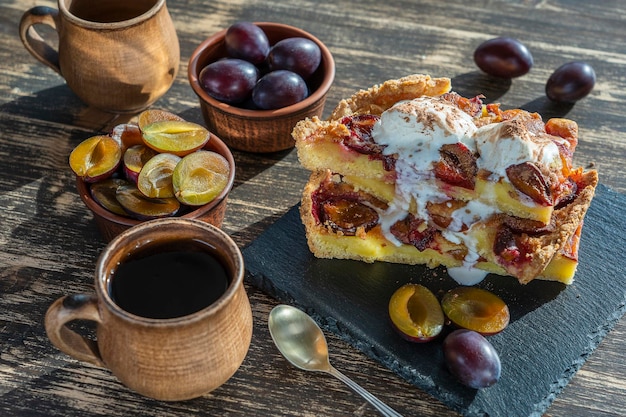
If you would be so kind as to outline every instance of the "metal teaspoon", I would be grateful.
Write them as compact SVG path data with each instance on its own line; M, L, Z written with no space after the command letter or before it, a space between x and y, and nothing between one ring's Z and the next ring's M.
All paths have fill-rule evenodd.
M324 372L334 376L343 382L359 394L380 412L383 416L394 417L402 417L400 414L336 369L330 364L326 339L322 331L311 317L297 308L286 305L278 305L269 313L268 327L274 343L285 358L296 367L308 371Z

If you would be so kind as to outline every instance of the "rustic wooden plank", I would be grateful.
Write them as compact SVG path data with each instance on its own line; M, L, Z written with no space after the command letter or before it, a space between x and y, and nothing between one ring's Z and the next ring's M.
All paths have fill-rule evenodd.
M154 415L158 416L225 415L327 416L338 415L374 416L378 413L338 381L323 375L310 375L292 368L276 351L267 333L267 314L277 301L249 286L255 321L254 341L247 359L236 375L217 391L195 400L169 404L139 397L122 386L108 371L73 361L49 345L41 322L47 306L61 294L90 291L93 266L104 245L89 214L78 198L66 163L70 150L81 140L124 119L86 109L55 72L35 61L22 46L16 30L23 11L37 4L56 5L53 0L13 0L0 5L0 416ZM576 157L581 165L593 164L599 169L602 183L626 193L624 158L626 154L626 121L623 110L626 99L626 24L626 5L620 0L593 2L581 0L480 0L465 2L427 0L347 1L268 0L263 2L231 1L167 0L180 39L182 63L173 87L156 105L202 123L197 101L186 80L187 59L200 41L237 20L278 21L298 26L319 36L331 49L337 62L337 77L328 97L326 115L338 100L361 88L416 71L451 77L456 90L467 95L482 93L507 108L522 107L548 115L564 115L580 122L581 138ZM223 227L243 248L298 201L308 175L299 165L294 151L262 156L235 152L238 171ZM623 317L549 409L547 416L620 416L626 408L625 365L622 354L626 345L626 321ZM405 415L450 416L455 413L332 335L328 335L333 364ZM517 36L531 48L536 62L531 72L507 85L480 74L470 58L475 47L484 40L497 35ZM545 81L555 67L571 59L589 59L598 73L598 83L592 95L573 106L554 106L543 97Z

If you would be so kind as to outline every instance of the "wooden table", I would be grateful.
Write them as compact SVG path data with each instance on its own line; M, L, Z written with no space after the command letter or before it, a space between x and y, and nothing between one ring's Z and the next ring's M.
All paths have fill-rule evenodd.
M141 397L123 387L108 371L72 360L50 346L41 321L50 302L64 294L91 291L93 266L104 245L90 214L79 199L66 159L74 146L94 132L106 130L124 118L86 108L54 72L35 61L20 44L17 26L23 11L37 4L55 6L52 1L15 0L0 4L0 416L154 415L159 416L221 415L328 416L376 416L375 410L341 383L323 374L307 374L292 367L278 354L267 332L267 315L277 301L248 285L255 321L253 343L243 366L229 382L206 396L182 403L162 403ZM238 20L275 21L298 26L322 38L335 56L337 76L328 98L326 113L342 98L384 80L418 72L452 77L454 89L465 95L484 93L490 101L500 101L505 108L520 107L539 112L546 117L562 114L579 122L581 139L576 156L577 165L598 167L603 184L625 193L626 120L624 110L626 102L626 6L619 0L596 2L581 0L528 1L476 0L471 2L390 0L382 1L293 1L169 0L168 5L180 38L181 69L170 91L155 104L193 121L202 122L197 100L186 80L187 58L204 38ZM223 228L244 248L297 202L308 174L299 165L294 151L267 155L234 152L238 169ZM622 318L550 407L547 416L618 416L626 410L626 365L622 354L626 349L626 319ZM329 333L332 363L367 389L405 415L448 416L455 413ZM532 72L505 85L479 73L472 60L473 50L484 40L504 34L524 41L536 59ZM555 68L569 60L586 60L593 65L599 78L593 94L571 107L552 106L544 96L544 83Z

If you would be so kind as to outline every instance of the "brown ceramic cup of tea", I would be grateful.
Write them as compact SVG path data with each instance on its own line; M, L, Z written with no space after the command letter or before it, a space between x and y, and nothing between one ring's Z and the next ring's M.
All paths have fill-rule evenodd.
M91 106L114 113L134 113L146 108L167 92L176 77L179 67L180 55L179 44L174 25L164 0L58 0L58 9L42 6L33 7L23 14L19 27L20 37L26 49L38 60L51 68L65 79L67 84L82 101ZM43 30L36 29L41 24L52 28L56 37Z
M169 218L149 221L128 229L109 243L98 260L95 272L95 294L76 294L59 298L48 309L45 319L46 332L53 345L74 358L107 368L126 386L142 395L160 400L175 401L198 397L222 385L236 372L246 356L252 338L252 316L250 304L243 284L244 266L242 254L231 238L217 227L198 220L177 218ZM68 324L76 319L96 322L96 341L72 331Z

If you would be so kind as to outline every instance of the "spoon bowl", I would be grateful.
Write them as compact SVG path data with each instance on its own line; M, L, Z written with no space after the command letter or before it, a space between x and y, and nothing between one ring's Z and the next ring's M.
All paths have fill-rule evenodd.
M279 305L272 310L269 320L269 329L274 342L282 355L298 368L310 371L328 371L330 365L326 340L324 335L312 318L300 310L286 305Z
M359 394L378 410L382 415L392 417L401 417L401 415L363 388L333 367L330 363L326 339L322 331L315 321L303 311L288 305L281 304L273 308L269 316L268 325L271 336L280 353L293 365L303 370L309 371L324 372L334 376L343 382Z

